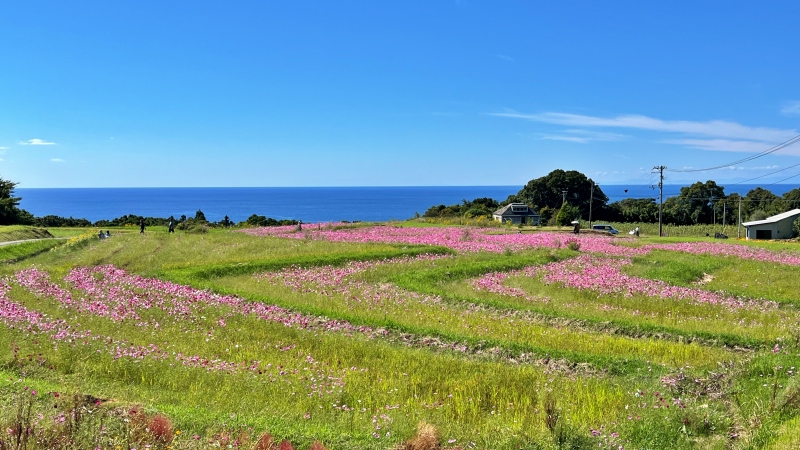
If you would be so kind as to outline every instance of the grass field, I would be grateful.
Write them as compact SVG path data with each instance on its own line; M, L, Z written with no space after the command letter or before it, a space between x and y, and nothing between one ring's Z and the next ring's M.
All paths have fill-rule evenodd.
M55 247L15 246L0 249L3 281L0 285L0 404L0 448L80 448L413 449L696 449L795 449L800 431L800 298L793 291L800 266L800 248L774 243L714 242L704 239L614 237L514 230L416 225L395 224L306 226L172 235L157 229L99 240L90 233L74 233Z
M0 226L0 242L4 242L33 239L45 239L55 237L48 230L24 226L13 225L15 226Z

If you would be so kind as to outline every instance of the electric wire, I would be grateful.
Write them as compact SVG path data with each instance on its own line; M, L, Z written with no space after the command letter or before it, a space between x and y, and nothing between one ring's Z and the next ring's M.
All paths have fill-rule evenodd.
M692 172L698 172L714 170L726 168L754 160L795 144L800 141L800 134L790 139L768 149L751 156L726 164L700 169L665 169L666 171L687 173Z

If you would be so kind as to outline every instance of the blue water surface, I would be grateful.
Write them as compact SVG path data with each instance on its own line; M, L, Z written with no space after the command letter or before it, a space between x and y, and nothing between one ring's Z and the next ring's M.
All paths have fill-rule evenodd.
M245 221L252 213L276 219L294 219L310 222L353 220L368 221L406 220L416 213L422 214L431 206L441 204L449 205L480 197L489 197L502 200L519 191L520 186L459 186L455 187L302 187L174 188L42 188L15 189L15 195L23 198L19 206L38 217L50 215L88 219L93 222L104 219L108 220L128 214L150 217L194 217L197 210L201 210L209 221L221 221L226 215L235 222Z
M412 187L222 187L194 188L17 188L14 194L22 198L20 207L38 217L50 215L88 219L93 222L112 219L129 214L150 217L194 217L197 210L202 210L208 220L216 222L227 216L235 222L243 221L253 214L279 219L294 219L306 222L349 221L373 221L404 220L425 212L429 207L441 204L450 205L481 197L489 197L501 201L520 190L523 186L439 186L427 187L416 186ZM634 185L602 185L602 189L612 202L628 198L658 198L658 189L650 186ZM726 193L745 194L757 185L736 185L726 189ZM778 196L798 185L773 185L766 187ZM665 185L664 191L665 198L678 194L683 186Z

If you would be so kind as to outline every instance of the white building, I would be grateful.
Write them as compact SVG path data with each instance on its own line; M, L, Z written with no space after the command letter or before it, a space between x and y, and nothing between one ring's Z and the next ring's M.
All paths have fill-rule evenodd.
M793 210L769 217L767 219L742 223L746 231L746 239L788 239L793 237L793 224L796 218L800 216L800 209L793 209Z

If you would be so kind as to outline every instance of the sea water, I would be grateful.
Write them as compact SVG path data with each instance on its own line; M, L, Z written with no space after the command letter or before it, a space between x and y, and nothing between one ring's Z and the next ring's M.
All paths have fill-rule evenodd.
M125 215L138 215L148 217L193 217L200 209L209 221L219 222L227 215L233 222L240 222L255 214L278 219L294 219L306 222L404 220L425 212L429 207L441 204L450 205L477 198L486 197L501 201L520 190L522 186L417 186L413 187L226 187L192 188L17 188L14 195L23 198L19 206L38 217L51 215L86 219L90 221L109 220ZM601 189L612 202L628 198L658 198L659 192L656 187L637 185L602 185ZM736 185L726 189L726 193L745 194L757 185ZM773 185L765 187L780 196L798 185ZM664 185L664 199L679 194L681 186Z

